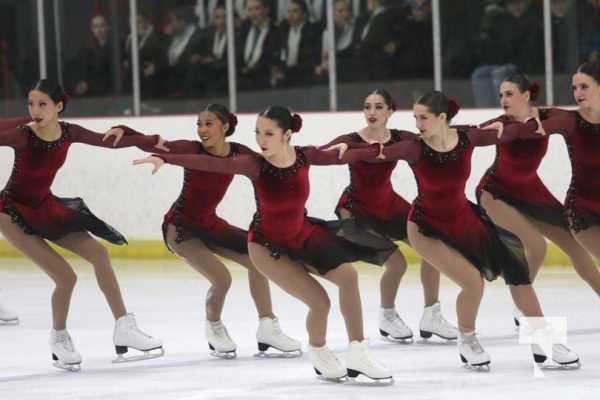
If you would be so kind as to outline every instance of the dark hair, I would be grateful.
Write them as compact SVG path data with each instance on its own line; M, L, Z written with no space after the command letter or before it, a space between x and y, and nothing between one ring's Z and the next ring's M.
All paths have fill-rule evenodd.
M225 134L225 136L229 136L233 134L238 121L237 120L237 116L233 113L230 112L228 108L224 105L219 103L210 103L201 110L200 112L206 111L215 114L220 121L224 124L229 122L229 128Z
M171 12L174 17L178 20L183 21L187 24L189 25L193 25L197 23L197 17L191 10L186 7L178 7Z
M258 116L267 118L272 120L276 122L278 127L280 127L284 133L289 129L294 133L299 132L302 126L302 119L299 114L295 113L292 115L288 108L281 106L274 105L266 108L260 112Z
M68 94L66 93L58 82L54 80L48 79L41 79L34 84L30 89L28 93L32 91L39 91L49 96L54 103L63 102L63 107L59 114L65 111L69 98Z
M460 107L459 103L453 98L448 98L443 92L434 90L426 93L420 97L415 103L426 106L434 115L438 116L442 113L446 113L448 123L450 123L453 117L457 114Z
M536 81L530 81L525 75L521 74L515 74L505 79L504 82L509 82L514 84L518 87L520 92L523 93L526 91L530 91L530 100L534 101L538 98L541 88L540 84Z
M305 0L292 0L289 2L298 5L305 15L309 15L309 11L308 6Z
M577 72L585 74L593 78L596 82L596 83L600 84L600 52L593 52L587 61L578 68Z
M385 103L388 107L390 109L394 111L396 111L397 107L390 93L387 91L383 89L376 89L372 91L365 97L367 97L370 95L378 95L382 97L383 97Z

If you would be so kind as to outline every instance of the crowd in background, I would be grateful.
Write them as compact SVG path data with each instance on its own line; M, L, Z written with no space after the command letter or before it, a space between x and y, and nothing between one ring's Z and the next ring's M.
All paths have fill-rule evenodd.
M544 73L544 51L543 0L446 0L440 3L442 70L443 78L470 81L476 106L498 106L497 91L499 84L506 76L518 73L533 75ZM142 98L178 99L226 95L228 87L228 69L225 0L139 0L137 18ZM326 30L326 0L233 0L235 20L235 51L237 87L240 91L303 86L326 85L329 78L329 42ZM432 5L430 0L333 0L337 78L339 82L352 82L433 79ZM114 13L127 14L124 1L120 8L96 9L97 14L90 16L89 32L67 32L83 39L76 54L66 56L63 81L68 92L76 96L103 96L132 93L130 29L124 17L115 25ZM600 0L551 0L554 74L567 73L586 60L593 51L600 51Z

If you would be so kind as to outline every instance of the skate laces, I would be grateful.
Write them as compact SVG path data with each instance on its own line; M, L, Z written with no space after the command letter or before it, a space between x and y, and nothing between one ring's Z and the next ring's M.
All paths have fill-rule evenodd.
M461 344L465 346L472 352L476 354L480 354L484 353L484 351L477 338L475 334L469 335L468 336L464 334L463 335L463 339Z
M560 343L555 343L553 346L553 352L556 352L560 354L561 355L567 355L571 353L571 350L564 345Z
M223 339L227 340L232 341L231 337L230 337L226 328L222 322L218 321L217 323L209 322L211 327L211 329L215 335Z
M391 309L389 310L385 310L383 315L385 320L386 320L390 323L395 326L398 325L404 328L406 325L403 320L399 317L399 315L395 309Z
M133 316L134 315L128 314L125 318L124 320L126 325L126 329L127 333L133 336L149 338L153 338L151 336L145 333L138 328L135 320Z
M362 342L357 343L354 347L358 353L359 351L359 358L362 363L366 364L370 367L375 368L381 371L388 370L385 366L375 359L371 353L367 344Z
M57 332L57 344L60 344L65 350L69 352L73 352L75 351L73 343L71 338L67 331L66 330L62 332Z

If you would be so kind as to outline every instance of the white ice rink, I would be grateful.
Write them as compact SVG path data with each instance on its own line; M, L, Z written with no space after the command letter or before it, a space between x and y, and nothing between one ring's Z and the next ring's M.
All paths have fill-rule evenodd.
M203 302L208 282L179 261L136 262L116 260L115 265L127 306L135 313L140 329L163 339L166 353L162 358L127 364L110 364L115 355L112 339L113 322L107 305L97 287L91 270L81 262L73 261L80 277L73 298L68 328L83 359L81 372L73 373L52 367L48 343L51 324L49 298L52 288L50 280L27 261L0 260L0 299L20 314L20 325L0 326L0 399L262 399L462 399L600 399L600 299L568 268L544 268L535 285L547 316L568 317L568 345L580 354L581 370L544 370L545 378L535 378L530 346L518 343L518 334L512 324L511 303L507 289L501 281L487 285L478 320L480 341L492 358L490 373L471 372L462 367L455 344L436 340L427 343L418 337L418 326L423 302L417 267L411 266L402 284L396 304L400 314L417 335L413 344L399 344L381 341L377 327L379 270L370 266L360 266L366 335L370 338L373 353L394 371L395 385L387 387L359 387L317 381L306 354L296 359L273 359L255 358L257 317L242 270L233 266L234 281L222 317L238 347L238 359L227 360L210 357L204 337ZM307 344L304 326L305 306L272 285L275 312L280 317L283 330ZM328 345L343 361L347 343L334 288L327 284L332 301L328 338ZM455 323L454 301L458 288L443 278L440 297L444 314Z

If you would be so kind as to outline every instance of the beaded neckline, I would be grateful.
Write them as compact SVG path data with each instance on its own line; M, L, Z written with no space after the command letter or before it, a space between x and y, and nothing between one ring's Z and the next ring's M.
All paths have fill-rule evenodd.
M586 120L582 117L580 113L575 110L571 111L576 114L576 121L577 127L582 129L593 134L600 134L600 123L592 123Z
M386 145L396 143L400 141L400 134L398 130L396 129L390 129L390 139L383 144ZM356 142L360 142L367 143L358 133L359 132L354 132L349 134Z
M279 178L284 178L293 176L297 175L299 169L306 165L307 159L305 152L305 147L293 146L296 154L296 160L292 165L288 167L282 168L277 167L269 163L265 158L258 154L259 161L261 162L261 170L266 173L272 176Z
M468 147L468 139L466 134L467 128L457 128L458 137L458 141L456 146L452 149L446 152L440 152L427 145L422 138L419 139L421 143L424 155L429 158L439 163L443 163L450 160L457 160L462 152Z
M59 122L61 130L61 136L57 139L53 141L48 141L44 140L37 136L30 126L27 125L23 127L29 131L30 139L33 146L38 149L42 149L48 151L56 149L59 149L68 137L68 128L70 124L65 122Z

